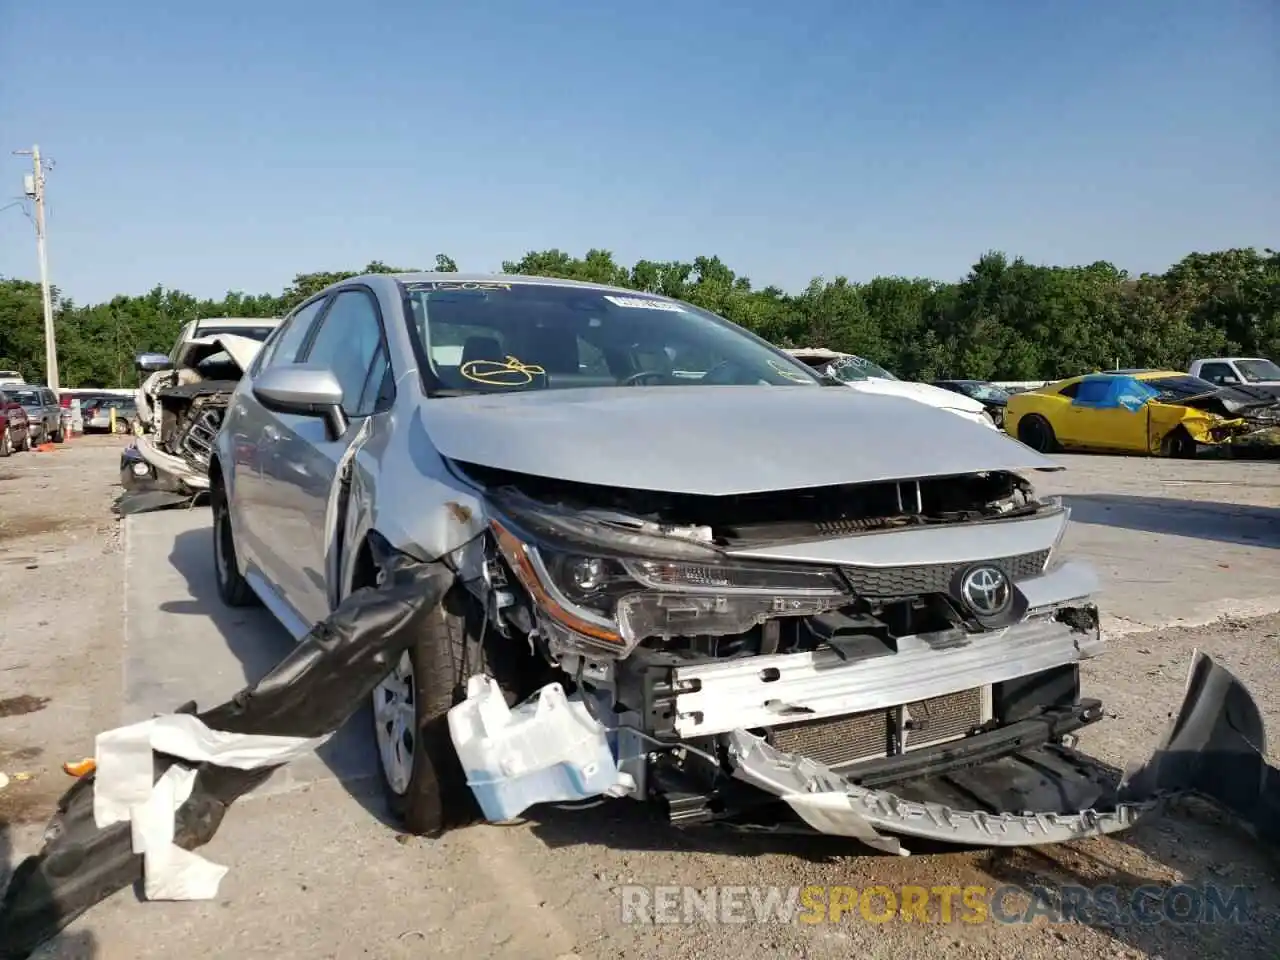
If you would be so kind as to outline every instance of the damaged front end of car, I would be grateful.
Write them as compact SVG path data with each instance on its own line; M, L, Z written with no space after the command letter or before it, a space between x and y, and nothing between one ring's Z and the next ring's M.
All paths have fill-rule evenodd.
M1273 394L1255 387L1233 386L1220 388L1213 392L1185 400L1182 405L1195 411L1199 416L1187 418L1184 425L1195 441L1241 457L1269 457L1280 455L1280 403Z
M454 742L487 819L508 820L537 802L622 794L655 804L675 827L717 823L748 829L801 829L854 838L885 852L906 853L901 837L990 846L1050 843L1125 830L1178 788L1171 777L1145 793L1123 785L1110 769L1074 749L1075 733L1104 717L1101 702L1080 695L1080 663L1103 652L1092 567L1061 555L1069 513L1057 500L1038 500L1025 478L1003 471L722 498L607 490L464 466L470 478L490 491L491 530L474 584L498 633L557 667L583 717L570 743L548 719L565 716L541 702L549 687L513 710L497 709L483 677L472 678L468 699L450 711ZM603 743L617 768L601 774Z
M178 363L161 354L140 354L136 365L145 377L135 399L142 434L121 454L120 477L125 494L117 505L122 514L195 503L209 491L208 472L215 439L229 403L242 375L263 345L250 337L223 335L185 341L177 351Z

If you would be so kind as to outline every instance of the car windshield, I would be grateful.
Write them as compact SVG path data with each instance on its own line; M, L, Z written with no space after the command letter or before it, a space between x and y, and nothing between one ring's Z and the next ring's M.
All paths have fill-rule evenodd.
M1210 382L1190 375L1173 377L1158 378L1141 381L1156 392L1160 401L1176 401L1217 391L1220 387Z
M1247 383L1256 383L1266 381L1280 381L1280 366L1268 359L1240 359L1234 363Z
M224 327L214 326L200 327L196 333L196 337L200 339L217 336L232 335L244 337L261 342L265 341L275 328L274 324L261 326L230 326Z
M1010 393L993 384L983 382L969 381L960 383L960 390L971 398L979 401L1000 403L1007 402Z
M23 405L39 405L43 403L37 391L31 390L10 390L8 393L11 400Z
M833 360L827 368L828 375L845 382L851 382L872 379L899 380L899 378L873 362L861 357L850 355Z
M412 329L428 363L423 377L429 393L483 392L644 385L737 385L818 386L822 382L812 371L749 332L709 312L684 303L641 294L551 284L498 281L433 281L405 284Z

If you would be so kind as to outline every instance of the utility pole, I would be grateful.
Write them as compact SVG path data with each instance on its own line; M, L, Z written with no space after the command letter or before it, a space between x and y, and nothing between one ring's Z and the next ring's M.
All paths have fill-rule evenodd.
M56 340L46 249L45 188L46 173L54 164L50 161L42 161L38 145L33 145L32 149L14 151L15 156L32 156L33 174L24 178L25 195L34 201L38 259L39 263L45 331L46 371L46 385L56 392L59 388Z

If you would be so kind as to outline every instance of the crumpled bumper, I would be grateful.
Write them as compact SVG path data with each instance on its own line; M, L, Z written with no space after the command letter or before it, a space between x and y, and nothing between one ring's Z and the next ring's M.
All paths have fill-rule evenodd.
M184 460L159 450L148 437L140 436L121 452L120 480L124 493L116 502L116 510L121 514L129 514L192 504L199 497L208 491L209 484L208 477Z
M729 742L735 777L784 801L809 828L821 833L855 838L883 852L907 855L899 837L913 837L964 845L991 846L1041 845L1125 831L1177 795L1198 794L1223 806L1261 839L1280 841L1280 771L1268 764L1262 714L1245 687L1230 672L1199 651L1194 656L1182 705L1162 741L1147 761L1112 779L1108 768L1051 739L1000 751L995 758L959 766L943 778L924 776L890 790L861 785L808 758L782 753L747 731L734 731ZM1009 798L1010 808L967 809L954 803L955 799L982 795ZM1035 794L1055 798L1051 808L1035 810ZM938 781L953 778L960 781L950 794ZM1034 771L1039 783L1017 770L1022 763Z

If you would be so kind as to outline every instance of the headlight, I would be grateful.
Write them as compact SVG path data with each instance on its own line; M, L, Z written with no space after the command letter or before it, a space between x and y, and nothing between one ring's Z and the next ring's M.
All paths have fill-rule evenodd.
M1060 568L1065 561L1061 549L1062 543L1070 523L1071 509L1063 503L1062 497L1040 497L1042 503L1049 507L1060 507L1063 512L1062 523L1048 554L1042 574L1046 574Z
M532 534L521 516L518 520L498 519L490 521L498 546L513 572L544 616L573 635L569 639L616 657L626 656L644 637L737 634L778 615L812 615L843 606L853 599L847 586L835 571L823 568L751 564L731 561L713 547L661 536L643 535L651 550L677 556L635 556L636 537L581 517L574 518L578 524L593 528L588 542L571 545ZM545 523L565 519L552 508L537 517ZM677 555L698 552L696 560Z

